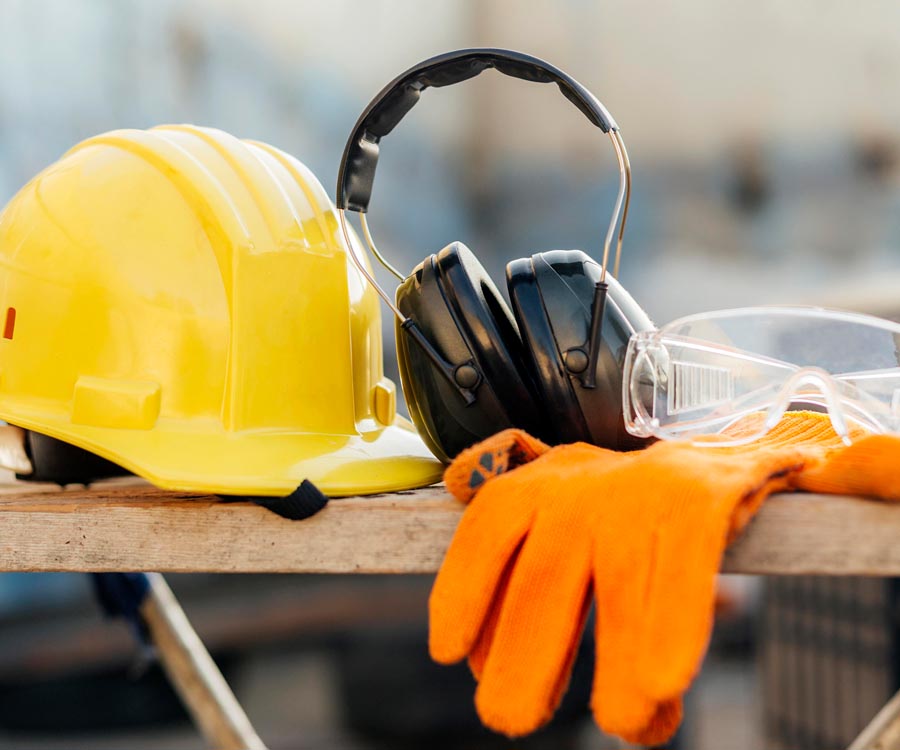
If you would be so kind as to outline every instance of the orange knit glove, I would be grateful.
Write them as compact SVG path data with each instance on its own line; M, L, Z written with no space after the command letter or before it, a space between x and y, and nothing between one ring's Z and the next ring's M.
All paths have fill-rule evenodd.
M739 532L768 493L786 488L804 465L818 464L842 446L824 416L794 412L758 443L734 448L697 448L685 443L659 443L641 452L621 454L582 444L549 448L518 431L506 431L462 453L446 471L447 486L462 502L470 502L436 580L431 599L430 650L435 660L448 663L468 656L478 680L476 706L484 724L509 735L528 734L550 718L565 688L593 589L597 600L597 648L593 708L601 728L635 742L653 745L670 737L680 721L680 699L697 670L711 631L715 577L726 542Z
M900 501L900 436L872 435L855 440L851 446L830 455L828 460L811 465L794 478L793 486L806 491L836 494L861 495L896 501Z

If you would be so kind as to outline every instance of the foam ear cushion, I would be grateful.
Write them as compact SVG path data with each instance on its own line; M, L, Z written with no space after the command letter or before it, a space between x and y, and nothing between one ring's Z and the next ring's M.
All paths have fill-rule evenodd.
M643 443L625 432L622 411L622 371L627 343L634 332L652 327L650 320L622 286L611 275L607 276L608 289L602 329L602 341L596 387L589 389L581 385L581 373L571 372L566 368L566 352L572 350L586 351L594 288L601 275L600 266L583 252L555 250L512 262L506 269L511 302L523 340L534 387L552 417L537 434L548 442L563 443L583 441L618 450L640 447Z

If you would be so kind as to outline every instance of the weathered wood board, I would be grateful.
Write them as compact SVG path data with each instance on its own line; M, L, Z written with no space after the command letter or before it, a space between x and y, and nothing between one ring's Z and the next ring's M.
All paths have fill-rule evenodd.
M441 487L370 497L334 499L323 512L303 522L290 522L247 502L224 502L214 497L167 492L143 485L114 483L62 490L50 485L19 485L0 489L0 571L95 571L365 573L425 573L437 570L463 509ZM722 572L768 574L900 575L900 505L853 498L789 493L771 498L726 556Z

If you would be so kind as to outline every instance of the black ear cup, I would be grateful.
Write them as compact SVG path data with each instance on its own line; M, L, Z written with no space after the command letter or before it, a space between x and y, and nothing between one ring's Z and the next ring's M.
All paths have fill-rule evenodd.
M531 382L548 415L535 432L538 436L551 443L587 442L613 449L622 450L640 447L644 442L628 434L624 427L622 404L622 372L627 343L634 332L654 327L647 315L613 276L607 275L608 290L602 327L602 343L595 388L585 388L580 381L588 364L587 345L594 288L601 275L601 267L583 252L555 250L514 261L507 266L507 281L512 307L524 345Z
M398 326L397 343L401 380L410 413L425 441L438 458L447 462L464 448L507 427L516 426L533 432L542 421L537 400L529 379L526 357L513 315L480 263L464 244L452 243L420 264L397 290L397 305L403 314L414 321L424 336L453 367L456 382L475 391L477 401L468 405L453 385L416 344Z

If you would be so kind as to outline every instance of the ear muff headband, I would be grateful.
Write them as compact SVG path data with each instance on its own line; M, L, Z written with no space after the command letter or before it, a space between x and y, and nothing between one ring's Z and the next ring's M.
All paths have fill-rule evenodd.
M456 51L433 57L414 66L389 83L368 105L358 120L345 147L338 173L336 201L340 223L351 259L396 316L402 329L413 338L432 362L455 387L468 403L474 402L475 396L471 387L457 381L453 368L426 339L413 321L405 316L377 282L357 255L349 233L345 211L359 212L365 240L373 253L397 278L404 279L380 254L371 237L365 217L372 191L381 138L392 131L419 99L421 92L427 88L451 85L476 76L486 69L493 68L506 75L531 81L556 84L560 90L593 124L610 137L619 163L620 181L618 194L603 246L601 278L595 289L588 349L589 364L582 379L583 387L594 388L607 286L605 280L611 243L621 214L621 220L616 256L617 273L631 189L630 166L626 150L614 120L597 98L583 86L558 68L538 58L517 51L489 48L476 48Z
M487 68L494 68L505 75L531 81L556 83L560 90L591 122L605 133L617 130L617 125L606 109L586 88L562 71L542 60L519 52L497 49L465 49L433 57L407 70L382 89L365 109L357 122L345 148L338 175L337 207L363 213L367 211L379 154L378 144L381 138L389 134L418 101L423 90L429 87L441 87L458 83L478 75Z

